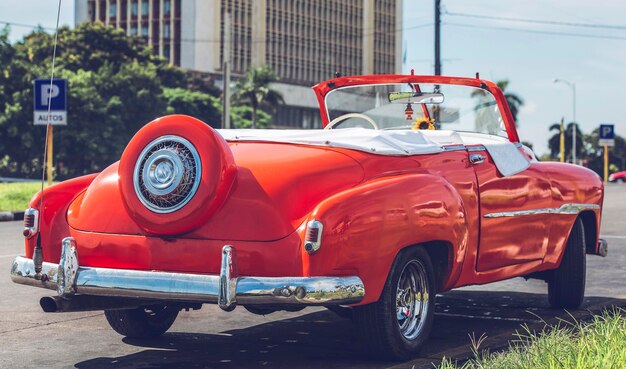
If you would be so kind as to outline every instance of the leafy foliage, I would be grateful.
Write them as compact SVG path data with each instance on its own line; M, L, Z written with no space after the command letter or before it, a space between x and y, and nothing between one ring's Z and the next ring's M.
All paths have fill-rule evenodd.
M55 77L68 79L68 126L54 127L54 145L57 177L66 178L101 170L119 158L125 146L139 128L151 120L166 114L189 114L219 127L221 119L218 99L210 94L206 83L195 79L178 68L167 65L164 60L153 55L142 39L129 37L121 30L102 25L85 23L72 30L65 28L59 29ZM3 67L0 73L0 175L37 178L41 172L40 165L45 139L45 127L32 125L33 114L32 91L34 79L50 76L53 36L40 30L32 33L13 45L8 40L8 30L4 29L0 34L0 62Z
M259 108L266 108L273 109L285 102L282 96L278 91L271 89L269 85L279 79L270 67L266 66L256 68L253 68L248 71L245 78L237 83L235 87L235 101L241 104L246 103L250 104L252 109L251 120L251 124L252 128L256 128L257 122L257 112Z
M233 125L233 128L252 128L252 121L253 109L248 106L236 106L231 108L231 121ZM267 113L261 110L258 110L257 115L256 128L268 128L271 124L271 116Z
M576 130L577 141L576 144L576 155L579 159L583 149L583 134L578 125L578 124L571 122L566 124L564 132L565 140L565 162L571 162L572 158L572 140L574 129ZM556 133L548 139L548 146L549 147L551 156L558 159L560 155L560 123L554 123L549 127L549 131L555 131Z
M192 116L205 122L215 128L220 128L221 114L221 107L219 99L202 92L191 91L181 88L163 88L163 95L166 100L167 107L166 114L174 114L180 112L185 112L185 114Z
M572 123L568 123L564 132L565 140L565 162L571 162L572 135L574 127L576 127L577 136L576 149L577 158L582 159L585 166L603 176L604 166L604 156L603 147L598 145L599 137L599 128L594 129L590 134L585 134L579 129L577 124ZM615 146L610 148L609 154L610 172L626 170L626 139L616 134L615 139ZM548 130L556 132L549 138L548 144L550 151L550 159L555 160L559 159L560 151L560 123L553 123Z

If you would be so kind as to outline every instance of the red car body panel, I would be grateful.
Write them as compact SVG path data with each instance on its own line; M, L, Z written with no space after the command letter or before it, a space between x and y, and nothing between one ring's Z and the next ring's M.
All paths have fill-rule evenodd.
M483 165L471 166L466 148L433 154L406 156L386 156L346 149L268 142L225 142L210 131L195 132L193 128L177 129L189 117L171 116L151 124L156 128L164 124L196 143L198 133L214 144L202 159L213 162L206 179L210 188L198 201L207 201L216 196L222 199L208 210L194 204L199 209L183 214L188 223L181 223L175 213L164 216L153 216L148 209L128 199L129 162L160 132L155 128L141 131L132 141L119 164L115 163L101 173L64 182L46 189L41 229L44 259L50 262L59 261L61 239L68 236L75 237L81 264L95 267L219 274L221 247L231 243L237 250L239 274L243 276L359 276L365 286L366 296L359 304L371 303L378 299L395 256L404 248L414 245L444 248L448 261L438 289L445 290L465 285L486 283L555 268L559 265L567 238L577 214L539 214L516 217L487 218L486 214L560 207L564 204L603 204L603 186L599 177L587 169L569 164L532 162L528 170L506 178L499 173L487 151L476 151L488 158ZM502 92L492 82L465 78L385 75L338 78L315 86L324 124L328 123L324 97L332 89L355 84L412 82L433 83L457 83L489 89L496 98L511 142L519 143L514 123ZM323 247L313 255L303 249L306 222L315 218L324 224ZM592 216L597 242L601 209L584 211ZM34 241L26 239L26 257L33 257ZM218 180L232 175L232 183L220 189ZM30 204L39 207L37 195ZM520 147L520 151L531 160L530 155Z

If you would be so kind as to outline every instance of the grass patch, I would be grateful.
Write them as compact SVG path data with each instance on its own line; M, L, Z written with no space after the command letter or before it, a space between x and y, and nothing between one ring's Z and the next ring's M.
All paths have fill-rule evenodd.
M541 332L532 332L527 326L523 326L523 333L515 333L516 339L511 342L508 351L501 353L491 353L486 350L481 350L480 345L484 337L477 339L471 339L474 354L474 358L461 364L456 363L445 357L438 369L562 369L591 369L595 368L626 369L626 310L618 307L598 315L594 316L592 321L584 323L577 322L573 323L562 321L555 327L546 326Z
M26 209L33 195L41 189L41 183L37 182L21 182L19 183L0 183L0 211L22 211Z

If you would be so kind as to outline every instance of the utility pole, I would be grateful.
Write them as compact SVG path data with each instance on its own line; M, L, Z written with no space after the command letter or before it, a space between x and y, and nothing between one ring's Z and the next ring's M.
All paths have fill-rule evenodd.
M435 0L435 19L434 23L435 27L435 75L441 75L441 65L440 44L441 39L440 34L441 21L440 10L441 0Z
M224 19L223 56L223 109L222 128L226 129L230 129L230 98L231 100L230 91L230 81L231 45L231 15L227 11L224 15Z
M560 125L560 162L565 162L565 134L564 117L562 117Z
M576 108L576 86L575 82L571 82L563 79L556 78L552 81L555 83L564 83L570 87L572 91L573 100L572 107L573 111L572 134L572 163L575 164L577 163L576 148L577 135Z

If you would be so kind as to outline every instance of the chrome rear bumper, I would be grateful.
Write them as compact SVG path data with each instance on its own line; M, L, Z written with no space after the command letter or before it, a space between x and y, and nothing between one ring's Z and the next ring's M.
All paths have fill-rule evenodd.
M11 274L12 282L55 290L63 298L70 298L75 294L85 295L127 297L151 300L211 303L217 303L223 310L232 310L237 304L310 305L341 305L358 303L364 296L364 286L360 278L355 276L331 277L266 277L238 276L234 247L230 246L223 246L220 275L210 275L86 267L79 266L74 239L68 237L64 239L60 264L44 262L42 266L42 278L36 279L34 260L22 257L16 257L12 265Z

